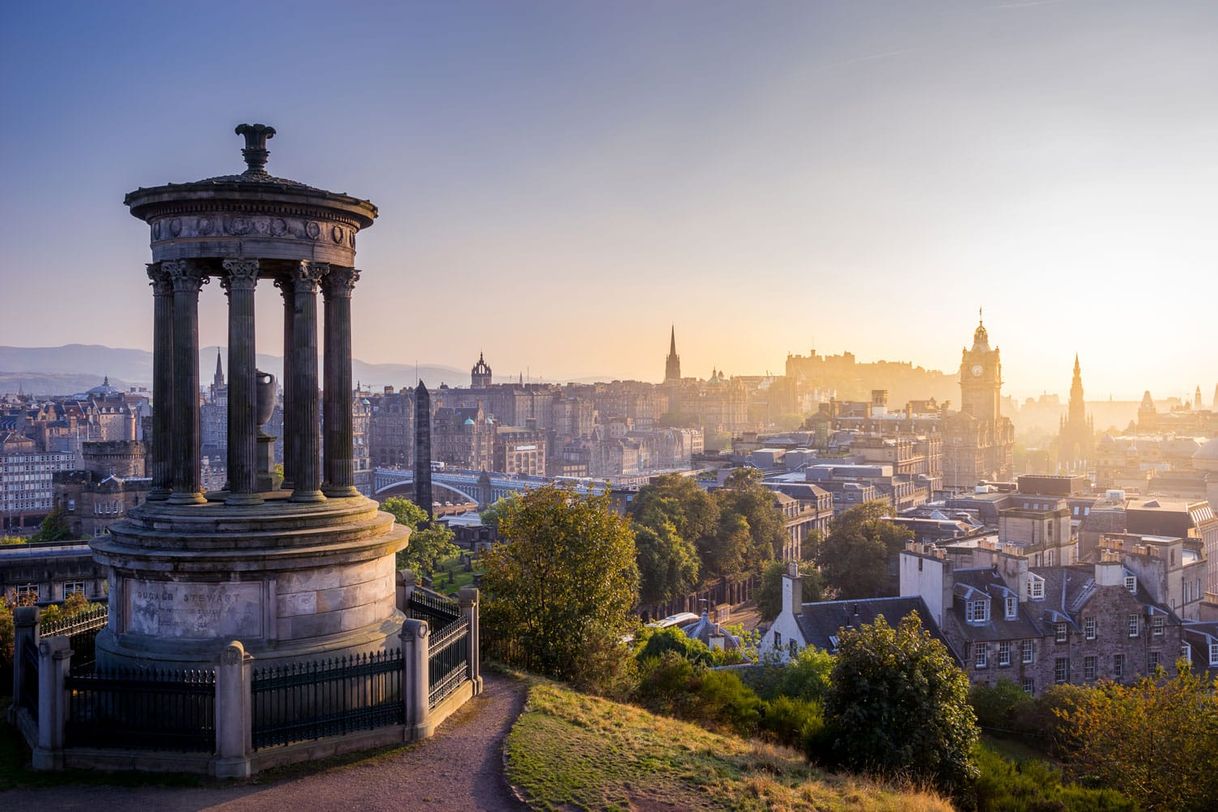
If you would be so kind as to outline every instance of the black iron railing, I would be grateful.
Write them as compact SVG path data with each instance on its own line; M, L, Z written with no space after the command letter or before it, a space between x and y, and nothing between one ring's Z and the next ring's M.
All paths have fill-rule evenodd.
M25 708L32 720L38 721L39 691L39 654L37 646L33 644L33 636L26 640L21 650L21 659L19 675L20 685L20 701L21 707Z
M405 723L402 684L403 662L400 649L375 653L263 668L255 671L252 683L253 745L256 749Z
M129 748L213 752L215 747L215 672L210 670L160 671L140 671L117 669L112 671L65 676L69 707L65 733L66 745L70 747Z
M434 630L448 625L453 621L461 617L461 609L459 604L435 593L429 593L417 587L411 591L408 601L407 614L412 618L425 620L432 626Z
M71 674L82 674L91 672L95 665L95 638L108 623L108 606L103 604L67 618L43 625L39 632L42 637L57 636L68 636L72 651Z
M430 708L434 708L454 691L469 675L469 622L462 618L458 618L431 635L429 647L429 694L428 699Z

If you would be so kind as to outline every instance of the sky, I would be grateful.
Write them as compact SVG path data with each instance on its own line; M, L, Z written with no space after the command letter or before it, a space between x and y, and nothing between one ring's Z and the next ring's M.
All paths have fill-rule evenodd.
M1075 351L1080 354L1089 398L1213 393L1218 369L1218 3L1073 0L758 2L235 2L204 3L0 3L0 281L4 296L0 344L40 347L73 342L151 348L152 299L145 277L148 231L121 204L130 189L241 171L237 122L275 125L270 172L375 201L381 217L360 239L352 350L363 361L471 365L482 349L498 375L661 379L672 323L685 375L782 373L786 353L853 351L861 360L889 359L955 371L982 306L991 341L1002 348L1007 394L1066 393ZM225 343L224 295L212 284L202 296L200 342ZM279 353L279 296L259 287L259 352Z

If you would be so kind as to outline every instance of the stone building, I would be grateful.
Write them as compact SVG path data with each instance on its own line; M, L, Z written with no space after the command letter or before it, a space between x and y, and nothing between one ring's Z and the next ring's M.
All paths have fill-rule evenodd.
M441 407L436 409L432 424L432 460L456 468L478 471L488 471L493 470L495 423L480 407L466 408Z
M951 489L968 489L985 480L1007 481L1013 474L1014 428L1010 420L1001 413L1001 364L999 348L990 348L987 330L980 322L975 331L972 347L963 349L960 369L961 411L950 415L944 422L944 487Z
M41 450L33 439L18 431L0 431L0 520L3 533L34 529L51 510L54 496L53 479L55 473L76 467L77 457L73 452Z
M1000 679L1011 679L1030 693L1039 693L1054 684L1084 684L1106 679L1129 683L1162 667L1173 673L1175 661L1182 653L1182 618L1159 600L1121 561L1107 560L1087 565L1031 567L1026 556L995 550L982 567L959 568L941 551L915 545L900 555L901 595L920 597L973 683L993 685Z
M508 426L495 426L492 470L511 475L545 476L547 470L546 465L547 440L546 433L537 429Z
M474 365L471 370L471 388L476 389L484 389L489 388L492 384L493 379L491 367L486 363L482 353L480 353L478 361Z
M382 392L369 396L370 407L368 448L372 467L411 468L414 462L415 405L413 392L405 387L395 392L393 387L387 385Z
M134 440L84 443L84 468L56 473L53 480L54 502L64 513L74 538L94 538L108 533L111 526L125 517L130 510L143 503L147 498L151 482L145 472L145 447Z
M104 599L107 593L107 571L93 559L90 547L82 542L65 542L59 544L34 546L14 545L0 547L0 593L10 606L48 604L62 601L74 594L82 594L90 600Z

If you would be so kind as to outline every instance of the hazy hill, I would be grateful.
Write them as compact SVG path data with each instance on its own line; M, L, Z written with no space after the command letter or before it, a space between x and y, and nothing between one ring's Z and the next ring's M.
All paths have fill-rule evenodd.
M152 353L144 350L105 347L101 345L70 344L56 347L22 347L0 346L0 393L21 391L37 394L71 394L99 384L105 375L116 388L152 385ZM377 389L386 385L398 387L416 383L416 371L414 364L373 364L353 359L353 376L356 381ZM418 374L429 388L444 382L452 386L469 384L469 372L450 367L430 364L418 366ZM211 380L215 367L217 347L211 346L200 349L201 380L205 384ZM258 367L282 379L282 360L280 356L258 355ZM226 349L220 348L222 358L226 357Z

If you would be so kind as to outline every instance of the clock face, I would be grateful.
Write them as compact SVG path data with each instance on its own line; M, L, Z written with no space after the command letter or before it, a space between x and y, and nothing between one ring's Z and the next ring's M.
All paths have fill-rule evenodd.
M984 370L981 364L974 364L971 369L971 374L975 377L980 377L983 373Z

